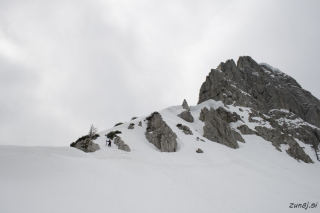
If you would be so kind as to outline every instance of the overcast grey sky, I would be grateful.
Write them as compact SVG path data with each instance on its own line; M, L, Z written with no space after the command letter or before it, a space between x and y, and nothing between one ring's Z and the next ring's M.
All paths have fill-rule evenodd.
M320 31L320 0L268 0L264 1L246 0L177 1L171 0L147 1L111 0L102 1L84 0L0 0L0 132L1 144L67 146L81 136L87 133L92 123L101 130L113 127L115 123L128 121L134 116L142 116L169 106L181 104L185 97L191 106L197 103L199 90L211 68L216 68L220 62L229 59L237 60L239 56L248 55L260 63L264 61L290 75L315 96L320 99L319 81Z

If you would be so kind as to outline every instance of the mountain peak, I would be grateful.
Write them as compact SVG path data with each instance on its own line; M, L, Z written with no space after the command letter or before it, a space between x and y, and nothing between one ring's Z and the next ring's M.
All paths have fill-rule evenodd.
M242 56L237 60L237 66L233 60L228 60L224 63L220 63L217 69L212 69L205 81L201 86L198 103L201 103L212 98L217 101L221 100L224 104L234 104L234 105L251 107L262 112L267 112L273 109L285 109L293 112L303 119L319 127L320 127L320 103L318 99L314 97L311 93L303 89L293 78L277 69L265 63L259 64L249 56Z
M297 143L294 138L296 138L308 144L310 144L317 149L320 139L320 101L309 92L303 89L293 78L268 64L264 63L259 64L249 56L242 56L237 60L237 66L233 60L228 60L224 63L220 63L217 69L212 69L200 89L199 99L198 104L199 104L211 99L223 102L225 106L244 107L251 109L249 122L254 123L258 122L263 123L269 123L271 127L261 126L256 126L253 132L244 126L238 128L242 134L255 134L270 142L280 151L279 144L288 144L296 151L289 150L287 151L290 156L294 153L300 153L299 156L292 156L298 159L304 159L305 162L312 162L304 153ZM226 135L230 135L233 132L229 131ZM212 112L213 116L217 112Z

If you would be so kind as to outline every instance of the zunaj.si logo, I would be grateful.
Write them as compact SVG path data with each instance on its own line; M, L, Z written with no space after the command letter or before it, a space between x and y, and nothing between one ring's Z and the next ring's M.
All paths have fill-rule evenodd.
M309 202L305 203L290 203L289 208L301 208L305 209L312 208L317 208L318 201L317 203L310 203L310 204L309 206Z

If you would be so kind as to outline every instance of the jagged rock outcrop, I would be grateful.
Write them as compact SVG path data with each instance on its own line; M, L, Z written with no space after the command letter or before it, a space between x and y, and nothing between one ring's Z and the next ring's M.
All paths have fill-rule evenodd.
M177 127L181 130L182 130L184 134L189 135L193 135L193 134L190 128L186 126L181 124L177 124Z
M134 123L130 123L130 126L129 124L128 129L134 129L135 124Z
M290 140L288 143L290 147L286 152L291 156L299 161L300 160L304 161L306 163L313 163L313 162L309 156L305 153L302 147L300 147L298 143L294 140Z
M186 100L184 99L182 106L183 108L184 109L188 111L190 111L189 105L188 104Z
M272 145L275 146L276 149L281 152L280 145L283 144L287 144L289 140L294 140L290 136L279 131L275 129L271 129L264 127L259 126L255 127L255 129L257 131L257 135L263 138L268 141L272 142Z
M220 109L216 110L212 109L212 107L209 111L206 107L201 110L200 117L199 119L203 121L205 124L204 129L203 127L204 134L203 136L208 139L219 143L235 149L240 147L236 141L245 142L241 135L237 132L232 129L227 121L232 115L233 114L229 113L230 115L229 116L225 116L225 114L219 114L218 111L224 111Z
M92 141L90 138L86 138L86 139L79 141L78 141L72 145L74 147L85 152L94 152L98 150L100 150L100 146Z
M201 86L198 104L210 99L221 101L226 105L240 106L252 108L248 120L258 125L253 130L244 125L237 128L242 134L255 134L271 142L281 152L280 145L290 143L295 145L286 152L297 159L310 163L305 152L293 138L296 138L313 147L318 147L320 140L320 101L305 90L292 78L267 64L258 64L249 56L239 57L237 64L231 59L219 65L216 69L212 69L205 81ZM224 121L240 120L240 117L235 114L231 117L225 117L231 115L222 115ZM222 110L218 113L224 114L226 110ZM268 128L260 124L269 124ZM209 130L204 134L209 135Z
M235 122L239 120L241 120L240 116L236 113L235 112L231 113L225 109L221 107L220 106L217 110L217 112L222 120L226 121L228 123Z
M176 139L177 137L175 133L172 130L166 123L158 112L155 112L145 119L148 121L147 128L145 135L148 141L156 146L160 151L165 152L176 152L177 148L177 143Z
M281 129L281 131L287 134L289 134L307 144L309 144L316 147L319 145L320 137L320 128L318 128L309 124L300 118L295 114L291 112L281 109L283 110L272 110L266 114L269 116L269 120L272 126L273 126L277 129Z
M190 109L186 100L184 99L182 106L186 111L184 111L178 115L179 117L188 122L192 122L190 123L194 122L194 119L190 112Z
M178 115L179 117L186 121L191 123L194 122L194 118L193 117L189 111L184 111Z
M266 64L259 64L250 57L249 56L239 57L237 64L232 60L220 64L217 69L212 69L205 81L201 86L198 104L210 99L219 100L226 104L234 104L240 106L246 106L265 113L273 109L285 109L292 112L304 120L320 128L320 101L309 92L301 88L301 87L293 78Z
M142 122L140 121L138 125L138 126L142 127Z
M246 125L242 125L236 128L239 130L240 130L241 134L248 135L252 135L257 134L257 132L251 129Z
M121 138L122 137L116 136L114 140L114 144L118 147L118 149L128 152L129 152L131 151L130 147L126 144L124 142Z
M196 150L196 153L203 153L203 150L199 148Z

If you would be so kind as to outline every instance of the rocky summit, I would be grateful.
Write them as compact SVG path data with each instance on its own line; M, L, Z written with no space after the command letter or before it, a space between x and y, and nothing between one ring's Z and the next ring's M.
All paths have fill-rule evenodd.
M305 90L291 77L283 73L279 70L265 63L258 64L249 56L239 57L237 64L232 60L229 60L219 65L217 69L212 69L201 87L198 104L210 99L219 100L226 104L232 104L249 107L264 113L268 113L270 110L277 109L284 109L290 111L309 123L320 127L320 103L318 99L314 97L311 93Z
M313 161L306 155L303 150L295 140L295 138L314 147L315 151L319 148L320 134L320 101L309 92L305 90L291 77L277 69L265 63L259 64L248 56L243 56L238 59L237 64L232 60L228 60L224 63L221 63L216 69L212 69L205 81L202 85L200 91L198 104L202 103L208 100L222 101L225 106L234 106L250 108L249 123L266 124L270 126L262 125L255 125L254 129L250 128L246 125L242 125L237 127L241 134L255 134L271 142L280 151L279 146L286 143L291 148L286 151L290 156L308 163ZM239 147L235 141L234 130L228 128L226 124L234 121L228 122L228 118L221 119L221 112L212 110L204 128L204 137L215 140L220 143L224 144L233 148ZM233 117L240 120L241 118L236 113ZM209 114L208 110L202 114ZM242 141L238 135L238 141Z
M181 106L175 106L153 113L149 116L131 119L126 125L117 125L112 129L106 130L107 136L112 132L122 133L122 138L118 137L113 141L121 151L134 152L136 144L132 140L133 135L140 135L145 146L152 147L161 152L178 152L185 148L185 143L193 143L214 142L233 149L238 149L246 146L242 144L252 141L261 140L273 146L276 152L281 152L297 160L307 163L312 163L319 158L320 124L320 101L309 92L305 90L291 77L277 69L265 63L258 63L248 56L238 58L237 64L232 60L228 60L211 71L200 88L199 100L197 106L190 106L185 99ZM92 149L90 143L80 142L77 146L74 142L71 146L86 152L92 152L100 149L96 147Z

